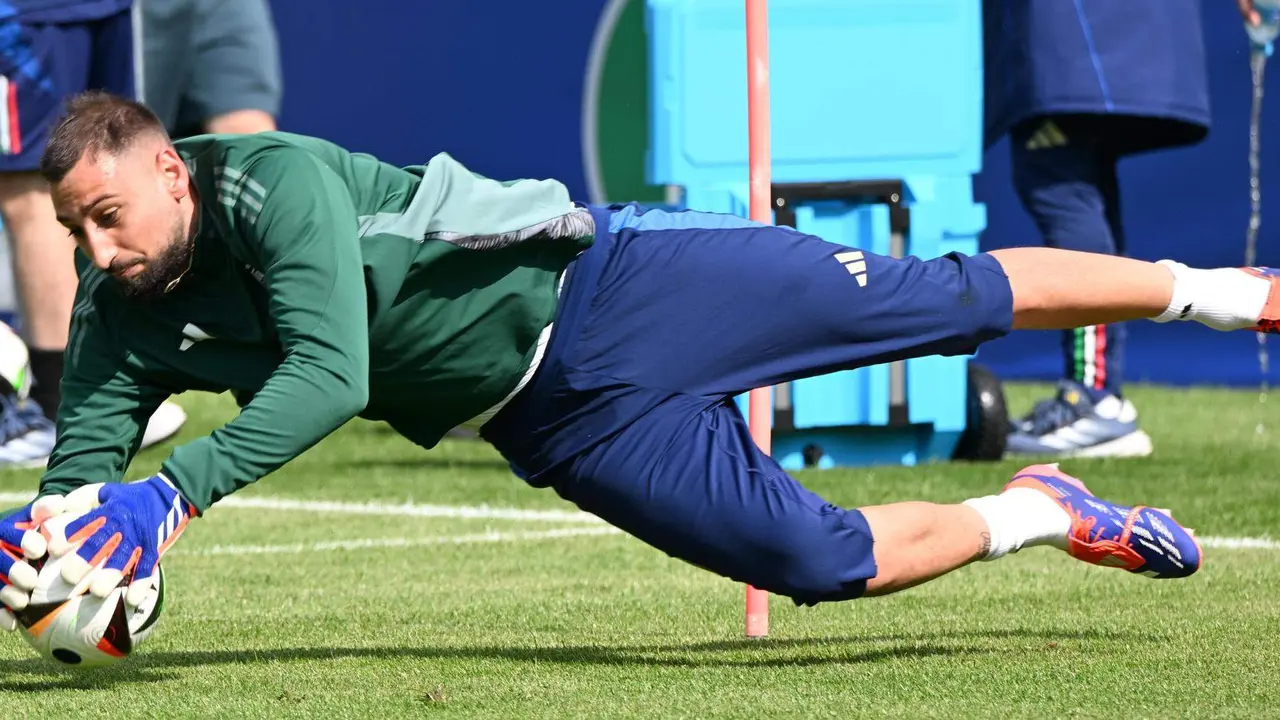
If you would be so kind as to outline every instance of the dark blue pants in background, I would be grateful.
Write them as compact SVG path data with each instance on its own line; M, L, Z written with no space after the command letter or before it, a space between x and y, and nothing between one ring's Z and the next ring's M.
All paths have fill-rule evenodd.
M1124 255L1124 240L1116 166L1124 151L1127 134L1122 128L1123 120L1105 116L1067 116L1028 119L1011 130L1011 153L1014 184L1022 204L1035 223L1047 247L1112 255ZM1122 323L1077 328L1063 333L1064 376L1098 393L1121 394L1126 326Z
M0 172L36 171L50 134L62 116L66 99L87 90L101 90L132 98L136 92L133 56L133 29L130 9L126 9L103 18L62 22L26 22L10 17L0 21Z

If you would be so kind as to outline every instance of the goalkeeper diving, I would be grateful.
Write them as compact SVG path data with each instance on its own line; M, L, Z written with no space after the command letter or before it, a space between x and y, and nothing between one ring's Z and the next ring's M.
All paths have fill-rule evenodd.
M445 153L419 166L398 167L316 138L277 132L171 140L147 107L96 92L72 99L42 158L58 216L78 244L79 285L67 352L56 443L33 502L0 521L0 600L15 611L26 605L36 574L28 560L68 556L63 576L103 596L125 581L134 604L155 581L157 564L188 524L215 510L221 499L265 478L356 416L383 422L426 450L455 428L473 428L506 459L519 479L557 495L675 558L806 605L896 593L964 566L1042 545L1082 560L1155 578L1187 578L1202 565L1195 537L1163 510L1109 503L1054 466L1031 466L992 486L991 494L952 505L913 502L841 508L808 491L756 446L732 398L750 389L918 356L970 354L982 343L1019 329L1060 329L1140 319L1199 322L1216 329L1274 332L1280 311L1276 274L1264 268L1207 269L1036 247L898 260L864 251L851 273L850 249L797 231L719 214L580 204L555 180L495 181L475 174ZM173 393L231 391L240 406L237 416L208 435L176 447L153 477L123 481L152 411Z

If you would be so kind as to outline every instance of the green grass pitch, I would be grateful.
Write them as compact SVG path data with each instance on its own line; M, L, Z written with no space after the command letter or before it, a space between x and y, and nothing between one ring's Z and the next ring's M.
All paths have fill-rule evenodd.
M459 440L425 454L377 424L355 421L283 470L197 520L166 560L170 604L156 634L129 661L100 672L68 672L35 659L17 636L0 635L0 717L475 717L548 718L591 717L1267 717L1280 706L1280 415L1254 392L1137 388L1131 390L1158 451L1152 459L1065 462L1105 498L1167 507L1202 536L1260 541L1245 549L1215 543L1200 574L1186 581L1157 581L1081 564L1047 548L972 567L898 596L804 609L773 597L770 638L753 642L743 638L743 589L579 517L552 493L524 487L487 446ZM998 489L1020 462L805 472L800 479L835 502L856 505L911 499L951 502ZM206 432L233 414L226 396L190 395L179 399L192 417L178 441ZM36 472L0 474L0 494L31 491ZM1009 391L1018 412L1046 388L1019 386ZM158 467L165 447L139 457L132 478ZM282 508L282 500L305 500L303 508Z

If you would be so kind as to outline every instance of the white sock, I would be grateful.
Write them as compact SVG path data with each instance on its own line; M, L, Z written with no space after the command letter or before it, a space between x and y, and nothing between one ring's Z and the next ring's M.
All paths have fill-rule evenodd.
M1174 287L1172 299L1167 309L1153 321L1162 323L1174 320L1193 320L1218 330L1235 330L1255 326L1271 293L1271 284L1268 280L1254 276L1235 268L1195 269L1171 260L1162 260L1157 263L1169 268L1174 277Z
M993 560L1026 547L1049 545L1065 550L1071 526L1071 516L1053 500L1040 491L1030 488L1012 488L1000 494L971 499L963 503L978 512L987 523L990 536L990 546L984 560Z

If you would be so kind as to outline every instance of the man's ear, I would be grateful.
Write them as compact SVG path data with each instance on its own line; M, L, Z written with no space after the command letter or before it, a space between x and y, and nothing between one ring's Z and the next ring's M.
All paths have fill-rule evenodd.
M188 170L185 163L172 146L167 145L156 155L156 163L165 188L175 200L185 197L189 194L189 181Z

